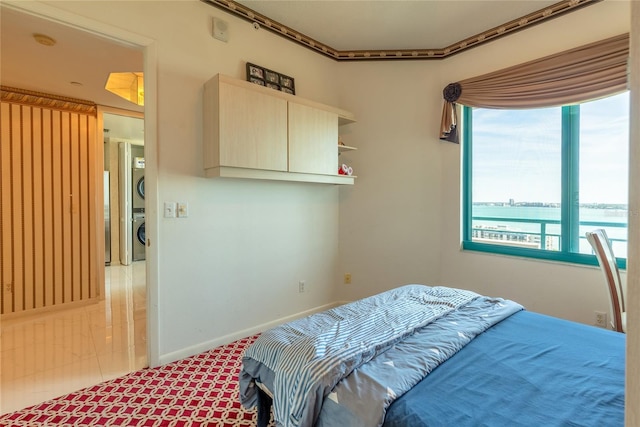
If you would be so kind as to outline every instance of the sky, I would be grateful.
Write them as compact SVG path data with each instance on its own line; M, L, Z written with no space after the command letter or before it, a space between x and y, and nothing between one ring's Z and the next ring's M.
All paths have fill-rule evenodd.
M559 203L561 195L561 107L531 110L517 110L473 109L473 202L508 202L511 198L518 202L536 202ZM625 93L582 104L580 110L580 203L591 203L626 204L628 199L628 171L629 93Z

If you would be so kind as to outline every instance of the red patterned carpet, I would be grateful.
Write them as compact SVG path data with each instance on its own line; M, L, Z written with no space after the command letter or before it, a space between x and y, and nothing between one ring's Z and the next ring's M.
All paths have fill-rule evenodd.
M222 346L201 354L153 369L145 369L18 411L0 416L0 426L142 426L146 427L167 426L210 426L231 427L256 425L256 410L248 411L241 407L238 395L238 376L241 366L241 357L246 347L255 341L257 335Z

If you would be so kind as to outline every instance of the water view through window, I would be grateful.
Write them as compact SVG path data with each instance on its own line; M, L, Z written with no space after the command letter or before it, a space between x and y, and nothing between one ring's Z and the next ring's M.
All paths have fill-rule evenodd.
M571 253L592 254L591 248L585 238L585 232L597 228L605 228L611 240L617 257L627 258L627 234L629 94L625 93L573 106L522 110L473 109L470 123L471 131L469 174L470 196L467 200L467 207L470 211L470 228L464 235L473 242L517 248L528 248Z

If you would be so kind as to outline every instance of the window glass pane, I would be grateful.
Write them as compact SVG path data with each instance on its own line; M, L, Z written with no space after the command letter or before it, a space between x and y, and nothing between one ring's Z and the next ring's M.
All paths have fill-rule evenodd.
M580 107L580 166L579 178L580 253L592 253L590 246L584 237L586 231L596 228L605 228L612 243L616 257L627 258L628 165L629 117L629 92L583 104Z
M560 249L560 233L562 113L561 107L529 110L472 109L472 162L471 191L472 241L512 246L545 249L556 251Z

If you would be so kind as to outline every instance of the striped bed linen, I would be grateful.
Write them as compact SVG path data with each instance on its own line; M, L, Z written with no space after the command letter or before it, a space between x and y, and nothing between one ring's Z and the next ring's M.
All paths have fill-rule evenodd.
M335 386L323 402L321 411L315 427L379 427L388 421L386 415L391 404L402 399L404 395L436 369L486 330L523 309L521 305L509 300L482 296L419 329L369 362L357 368ZM415 427L410 422L407 426Z
M240 394L243 405L250 407L256 404L255 372L245 372L245 366L263 365L276 374L273 380L274 416L278 426L293 427L314 425L321 410L323 400L339 381L348 375L355 369L371 360L416 330L469 303L481 296L471 291L442 287L432 287L421 285L407 285L380 294L282 325L263 333L246 352L243 359L243 369L240 376Z

